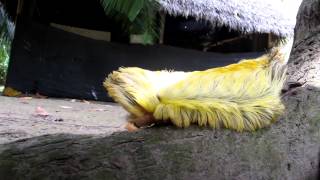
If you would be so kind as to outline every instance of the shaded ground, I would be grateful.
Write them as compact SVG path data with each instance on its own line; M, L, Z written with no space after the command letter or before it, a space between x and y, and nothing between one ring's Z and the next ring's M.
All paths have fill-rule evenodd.
M106 135L118 131L123 131L126 120L127 113L119 106L111 103L93 102L75 100L49 99L23 98L12 98L0 96L0 144L11 142L16 140L49 134L59 134L64 133L88 135L92 134L97 135Z

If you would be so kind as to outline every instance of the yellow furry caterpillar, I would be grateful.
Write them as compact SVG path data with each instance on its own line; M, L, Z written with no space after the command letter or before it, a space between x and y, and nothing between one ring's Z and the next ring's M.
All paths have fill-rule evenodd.
M200 126L209 126L213 128L218 128L222 127L236 130L240 132L245 130L252 131L268 126L275 121L278 116L282 114L284 107L281 101L280 94L285 78L286 66L280 61L284 58L280 52L276 50L268 54L255 59L243 60L236 64L233 64L223 67L214 68L203 71L185 72L163 71L151 71L135 67L123 68L113 72L108 76L103 84L112 98L121 105L136 118L132 123L138 123L138 126L150 123L150 118L155 122L169 121L178 127L187 127L191 124L197 124ZM144 122L140 123L142 118Z

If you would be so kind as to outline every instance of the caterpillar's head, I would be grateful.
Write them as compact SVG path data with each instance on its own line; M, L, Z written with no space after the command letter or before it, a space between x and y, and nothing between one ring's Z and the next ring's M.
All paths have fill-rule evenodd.
M293 43L293 38L286 38L288 39L281 40L277 46L271 49L269 56L272 61L276 61L280 62L284 65L287 64L287 63L289 59Z

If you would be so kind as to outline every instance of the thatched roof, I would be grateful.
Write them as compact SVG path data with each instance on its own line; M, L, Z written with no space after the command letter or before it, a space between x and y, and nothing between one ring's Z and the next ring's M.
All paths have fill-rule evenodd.
M263 33L272 33L278 36L285 37L292 36L295 23L295 18L284 13L285 7L282 6L281 0L157 0L161 8L169 14L174 16L181 15L187 17L194 17L199 20L206 20L215 26L221 27L222 26L226 26L231 29L240 31L244 33L250 33L254 32Z

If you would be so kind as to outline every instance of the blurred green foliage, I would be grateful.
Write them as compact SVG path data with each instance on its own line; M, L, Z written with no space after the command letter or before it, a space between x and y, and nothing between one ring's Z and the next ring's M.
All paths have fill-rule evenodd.
M139 34L143 35L143 40L144 44L153 44L159 36L158 29L159 25L160 26L156 20L157 14L158 4L153 0L100 0L101 4L105 11L106 15L113 17L117 20L122 23L124 29L130 34Z
M0 42L0 85L3 85L5 82L7 71L9 60L10 43L10 42L1 39Z
M14 33L15 25L11 20L6 12L5 8L0 2L0 86L4 84L5 83L8 66L9 60L9 56L11 47L11 43L13 39Z

